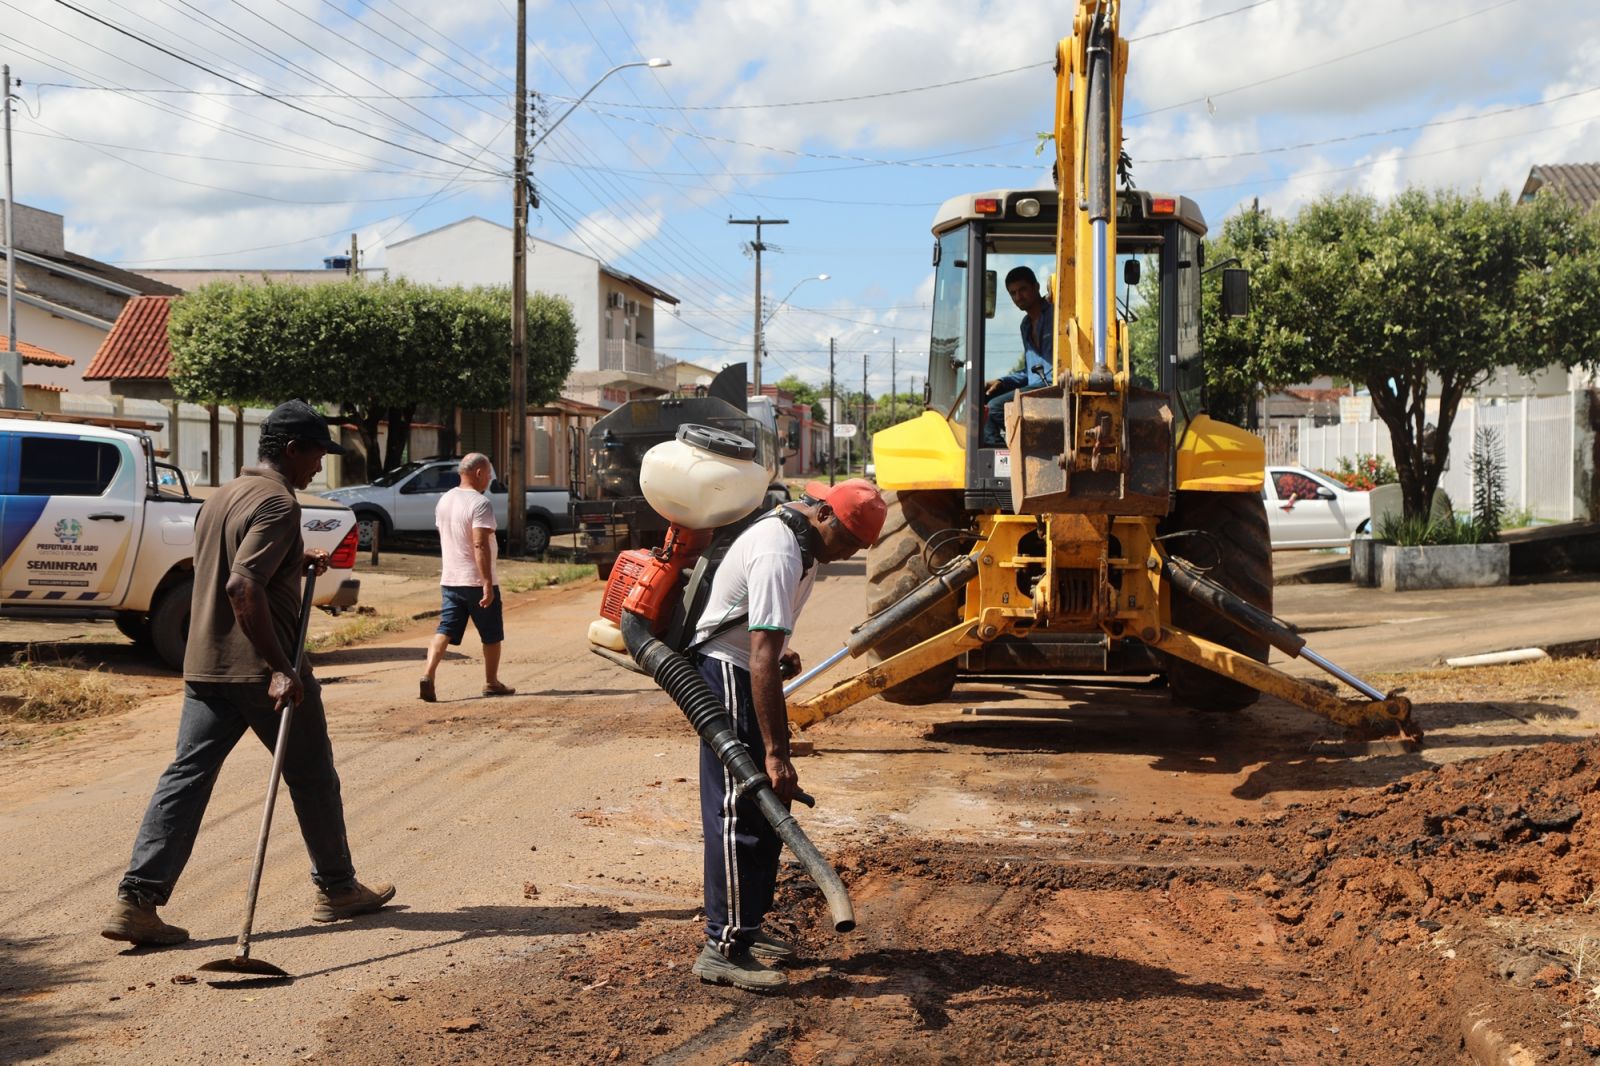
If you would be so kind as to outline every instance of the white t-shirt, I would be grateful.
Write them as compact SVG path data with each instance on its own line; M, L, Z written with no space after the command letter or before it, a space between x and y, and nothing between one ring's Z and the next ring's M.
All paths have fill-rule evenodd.
M492 533L497 527L491 503L483 494L464 486L458 486L443 494L436 506L435 522L439 535L442 562L440 585L445 586L482 586L473 548L473 529L489 529L488 547L493 581L498 584L497 559L497 543Z
M797 537L777 517L757 520L736 539L714 575L708 600L696 628L695 641L700 641L727 620L748 609L748 617L744 625L736 625L697 648L702 654L749 670L751 649L750 630L775 630L791 635L799 612L812 591L818 567L803 572L803 561Z

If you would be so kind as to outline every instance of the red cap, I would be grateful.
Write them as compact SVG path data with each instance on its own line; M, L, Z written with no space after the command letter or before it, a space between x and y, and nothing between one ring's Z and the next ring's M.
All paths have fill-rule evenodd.
M887 508L876 485L866 479L849 479L831 486L819 481L807 483L805 494L828 504L843 525L864 545L870 546L875 543L886 519Z

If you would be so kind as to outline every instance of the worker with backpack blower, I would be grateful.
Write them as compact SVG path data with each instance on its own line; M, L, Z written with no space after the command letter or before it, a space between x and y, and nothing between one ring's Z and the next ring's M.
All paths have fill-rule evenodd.
M701 675L727 706L738 736L771 780L774 792L786 805L794 798L799 781L790 760L789 730L781 682L799 672L799 657L786 646L816 578L816 564L841 561L874 544L886 518L886 506L874 484L860 478L833 485L810 482L801 501L784 505L740 533L717 568L706 603L697 618L691 652ZM708 745L701 743L700 786L704 847L706 942L692 969L703 981L758 991L782 987L787 977L762 961L780 962L793 957L795 948L761 928L771 906L778 872L781 841L751 799L738 796L731 773Z

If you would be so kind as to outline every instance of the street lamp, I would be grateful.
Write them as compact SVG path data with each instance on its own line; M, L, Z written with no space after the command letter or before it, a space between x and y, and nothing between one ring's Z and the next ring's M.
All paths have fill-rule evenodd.
M525 506L527 478L526 281L526 236L528 193L528 155L610 76L630 67L664 68L672 65L668 59L654 58L618 64L604 73L529 145L527 139L526 41L526 0L517 0L516 144L514 166L514 201L511 345L507 555L516 556L523 554L526 522Z
M824 273L800 279L762 321L763 326L770 322L787 302L790 296L802 285L810 281L826 281L830 279L831 275Z

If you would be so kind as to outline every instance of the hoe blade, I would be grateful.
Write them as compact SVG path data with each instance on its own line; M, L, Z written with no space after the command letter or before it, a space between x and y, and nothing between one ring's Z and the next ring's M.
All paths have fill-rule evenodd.
M260 977L282 979L287 979L291 976L285 971L271 963L241 955L208 962L197 968L202 971L250 977Z

